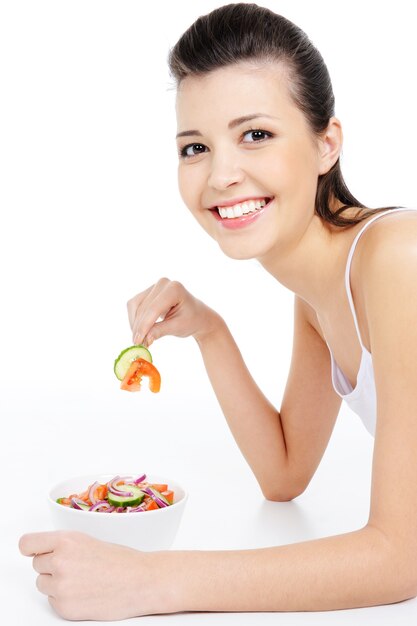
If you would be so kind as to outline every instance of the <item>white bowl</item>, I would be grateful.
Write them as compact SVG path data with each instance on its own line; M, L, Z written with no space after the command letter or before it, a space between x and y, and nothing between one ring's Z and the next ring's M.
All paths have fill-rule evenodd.
M56 499L85 491L87 487L96 481L105 483L114 478L117 474L98 474L76 477L60 482L51 489L48 499L54 525L56 529L74 530L83 532L103 541L125 545L143 551L165 550L171 547L177 533L188 495L180 485L173 480L154 475L147 475L146 482L160 484L167 484L169 489L174 490L174 503L168 507L148 511L131 513L102 513L77 510L57 503ZM119 475L126 476L132 476L137 474L128 473Z

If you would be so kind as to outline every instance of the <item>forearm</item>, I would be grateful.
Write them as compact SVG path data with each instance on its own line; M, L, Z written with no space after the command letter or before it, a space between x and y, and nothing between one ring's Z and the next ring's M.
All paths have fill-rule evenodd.
M163 579L170 580L170 597L171 605L167 612L176 611L318 611L344 609L392 603L413 597L413 589L407 587L400 555L392 549L384 536L374 528L367 527L355 532L317 540L271 548L239 551L200 551L159 553L155 564Z
M276 483L281 480L284 486L288 476L288 468L285 442L279 413L268 400L256 384L246 366L239 350L225 322L218 316L214 330L202 339L197 339L208 375L227 422L239 447L252 469L260 485L268 490L268 485L273 479Z

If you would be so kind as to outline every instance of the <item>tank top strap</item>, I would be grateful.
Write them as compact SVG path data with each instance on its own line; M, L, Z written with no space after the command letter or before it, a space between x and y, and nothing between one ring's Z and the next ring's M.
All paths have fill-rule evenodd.
M357 234L352 244L348 255L345 273L345 284L347 295L352 313L358 337L362 350L367 350L363 344L362 341L353 300L350 283L350 271L353 255L358 241L362 234L371 223L387 214L399 211L404 211L417 210L417 208L401 207L390 209L379 213L370 219Z

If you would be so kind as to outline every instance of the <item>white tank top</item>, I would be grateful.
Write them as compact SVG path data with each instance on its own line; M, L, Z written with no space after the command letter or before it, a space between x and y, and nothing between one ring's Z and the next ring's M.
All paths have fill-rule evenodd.
M416 208L405 208L401 207L385 211L377 214L366 223L356 236L349 251L345 273L345 286L358 337L362 350L362 355L355 388L352 388L351 384L337 364L328 344L331 360L331 367L332 383L336 392L361 419L364 425L371 435L375 437L376 419L376 393L372 357L371 353L366 349L362 342L353 301L350 285L350 270L352 259L358 240L367 227L375 220L385 215L393 213L398 211L417 210Z

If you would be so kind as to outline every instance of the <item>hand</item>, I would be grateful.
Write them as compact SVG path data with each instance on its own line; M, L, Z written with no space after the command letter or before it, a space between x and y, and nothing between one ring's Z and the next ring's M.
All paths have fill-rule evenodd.
M151 553L141 552L122 546L103 542L82 533L70 531L55 531L23 535L19 543L20 551L26 556L33 556L33 568L38 572L37 585L40 592L48 596L49 603L61 617L71 620L117 620L141 615L168 612L164 610L164 602L169 596L162 587L162 567L155 571L155 563Z
M132 330L134 344L144 344L150 346L154 340L166 335L173 335L179 337L193 336L197 340L211 332L220 318L218 314L188 292L181 283L163 277L155 284L128 301L128 312L130 325Z

